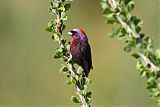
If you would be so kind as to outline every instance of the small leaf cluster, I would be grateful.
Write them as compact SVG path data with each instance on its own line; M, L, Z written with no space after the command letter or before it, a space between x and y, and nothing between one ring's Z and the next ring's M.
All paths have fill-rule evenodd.
M132 56L137 60L137 68L141 76L145 76L147 79L147 89L149 90L149 94L151 97L155 97L158 98L159 103L160 101L160 55L160 50L158 49L154 51L153 48L153 40L149 37L147 36L141 31L142 27L142 20L140 19L136 16L132 16L130 12L134 9L134 2L131 0L102 0L101 5L102 5L103 13L104 17L106 17L106 21L104 21L108 24L115 24L119 25L115 28L113 28L109 34L109 36L123 40L126 44L125 48L124 46L124 51L127 52L132 52ZM133 49L135 50L133 51L132 51Z
M87 92L87 88L90 83L91 85L91 80L85 77L83 77L78 81L79 83L80 85L81 83L80 88L81 90L80 91L81 97L82 95L87 104L90 104L91 102L91 98L92 92ZM76 96L71 96L71 100L76 103L81 103L80 100L81 99ZM78 93L77 92L77 94L78 94Z
M77 85L80 90L80 92L76 94L78 95L79 94L84 97L85 102L88 104L92 103L91 102L91 92L88 92L87 89L90 84L91 84L91 80L89 78L81 76L82 72L77 72L77 75L73 77L74 76L68 75L67 71L68 73L69 71L66 66L62 65L61 71L66 74L67 74L67 78L68 77L65 83L69 85L72 84L77 84ZM80 98L77 96L71 96L71 100L75 103L81 103ZM79 67L78 69L75 71L78 71Z
M53 15L57 15L61 17L54 18L56 19L50 21L48 24L48 25L45 29L46 31L51 32L53 33L52 38L53 39L57 41L58 41L58 36L55 26L58 24L62 24L58 26L62 27L60 29L61 34L63 31L64 29L65 31L65 24L64 26L63 21L66 21L67 19L67 17L66 12L70 9L71 5L70 3L66 3L66 1L72 1L70 0L58 0L60 1L55 0L51 0L50 3L49 12Z
M81 92L84 97L86 102L89 104L91 103L91 96L92 92L87 92L87 88L89 84L90 85L91 84L91 80L89 78L83 77L80 82L81 82L81 83L83 87L82 86L82 91Z
M66 63L72 62L71 61L71 56L69 52L69 42L67 42L67 40L63 38L62 34L65 29L64 21L68 20L67 19L67 17L66 12L70 9L71 5L71 4L66 1L73 1L71 0L51 0L50 3L49 12L52 14L50 15L56 16L55 19L53 19L49 22L47 27L45 29L46 31L51 32L52 36L52 39L59 43L59 48L58 46L56 50L55 51L54 58L56 59L60 59ZM68 69L67 67L63 65L61 69L59 70L67 73Z

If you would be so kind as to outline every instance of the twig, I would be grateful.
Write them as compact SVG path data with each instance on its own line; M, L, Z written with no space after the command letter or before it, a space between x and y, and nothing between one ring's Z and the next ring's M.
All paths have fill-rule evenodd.
M67 49L65 45L61 40L62 32L63 21L59 19L61 19L61 10L58 10L57 12L57 16L56 14L58 20L59 20L55 27L55 30L58 36L58 41L59 45L63 50L65 58L67 61L68 62L67 65L68 70L69 70L72 77L76 77L77 75L77 73L74 68L72 64L70 63L69 62L70 58L70 54L69 54ZM90 107L90 106L86 101L82 93L81 92L81 87L82 87L79 81L80 80L76 81L76 85L77 95L79 96L82 106L83 107ZM58 7L61 7L61 0L57 0L58 4Z
M140 37L139 36L127 23L123 21L120 15L120 12L118 12L115 17L116 17L116 18L124 29L126 29L127 33L135 37L136 38ZM159 66L158 68L154 63L152 63L150 59L143 54L139 52L140 57L142 58L143 62L145 62L146 66L148 64L152 67L149 68L151 72L152 71L159 71L160 70ZM112 9L113 8L114 9L119 8L119 10L121 10L120 7L120 5L118 1L114 0L109 0L109 3Z
M144 35L146 34L141 31L142 27L142 25L141 18L140 20L137 16L133 16L132 17L131 12L134 8L134 1L132 0L102 0L102 5L103 13L107 20L106 19L107 24L117 24L121 26L115 28L114 27L110 33L111 38L112 37L115 37L122 40L126 43L126 46L124 47L124 51L129 52L133 49L135 49L135 50L132 55L137 61L137 65L136 66L139 72L142 77L146 76L147 86L146 88L149 92L149 96L153 98L157 98L157 102L158 102L160 106L160 86L159 88L160 80L159 82L160 76L160 49L158 49L154 50L153 45L152 39L149 37Z

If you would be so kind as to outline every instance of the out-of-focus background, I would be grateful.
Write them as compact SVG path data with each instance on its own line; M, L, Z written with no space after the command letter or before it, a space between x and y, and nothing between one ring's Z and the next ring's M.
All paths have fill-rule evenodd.
M49 33L44 31L44 28L51 19L52 17L48 12L49 0L0 0L0 106L3 107L80 107L70 101L70 96L75 94L75 89L73 85L68 86L64 83L66 76L58 72L60 67L61 61L53 59L53 56L56 46ZM73 28L83 28L88 35L89 41L92 49L92 53L94 70L91 71L90 76L93 82L90 86L90 90L93 92L92 101L92 106L95 107L156 107L156 100L153 100L148 97L148 93L145 88L146 84L145 78L141 78L136 68L136 61L128 54L123 51L124 43L116 39L112 39L107 36L108 32L113 26L104 24L104 19L101 12L100 0L75 0L72 3L72 7L68 12L68 19L66 23L67 27L66 31ZM133 14L139 16L144 22L143 27L143 31L154 39L156 47L160 47L159 41L160 29L160 20L159 22L160 14L160 4L159 0L134 0L136 5ZM72 39L67 35L64 36L69 40Z

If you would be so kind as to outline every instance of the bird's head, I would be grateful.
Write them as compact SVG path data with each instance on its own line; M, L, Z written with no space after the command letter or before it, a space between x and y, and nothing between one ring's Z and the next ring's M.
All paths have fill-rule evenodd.
M88 40L86 35L84 31L81 29L73 29L67 33L72 36L72 38L76 39L77 40Z

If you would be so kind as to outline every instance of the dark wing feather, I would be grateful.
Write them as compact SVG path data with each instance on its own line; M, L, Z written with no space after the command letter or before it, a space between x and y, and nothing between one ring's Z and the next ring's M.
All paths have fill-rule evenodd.
M86 41L81 44L82 45L81 48L82 57L84 66L83 65L84 73L86 73L86 77L87 76L91 68L93 68L92 65L91 51L91 49L89 43Z

